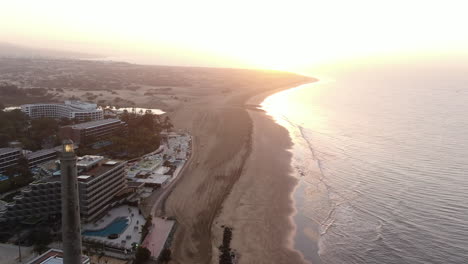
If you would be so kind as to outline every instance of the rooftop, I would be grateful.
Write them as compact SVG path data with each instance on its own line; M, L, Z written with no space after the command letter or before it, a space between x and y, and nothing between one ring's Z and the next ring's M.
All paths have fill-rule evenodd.
M33 152L26 154L26 158L28 159L32 159L45 155L56 153L58 151L55 149L44 149L42 150L41 150Z
M70 126L74 129L87 129L95 127L109 124L117 122L121 122L120 119L115 119L105 119L92 121L83 123L77 124Z
M80 173L79 174L78 180L84 182L85 182L92 179L92 178L97 177L105 173L119 165L122 164L122 161L111 160L105 159L101 156L93 156L96 157L100 157L99 161L94 164L98 164L98 165L91 168Z
M0 155L9 153L11 152L20 151L20 149L18 148L10 148L6 147L8 148L0 148Z
M162 185L169 181L171 177L167 175L164 175L152 174L145 178L132 178L133 181L141 183L152 184L157 184Z
M75 100L66 100L63 104L59 103L46 103L26 104L25 104L20 107L28 107L40 105L51 105L64 106L68 107L72 110L78 111L88 111L90 110L103 111L97 108L97 104L86 102Z
M90 167L96 164L105 158L103 156L85 155L86 156L78 157L77 160L77 167L79 167L89 169L89 167Z
M63 262L63 251L56 249L50 249L41 255L28 262L28 264L62 264ZM86 264L90 263L90 261L88 257L82 255L82 259L81 263Z
M55 182L61 182L61 176L59 175L60 176L45 177L32 183L32 184L36 183L40 183Z
M129 181L128 183L127 181L127 186L131 188L140 188L144 186L144 183L140 182L135 182Z

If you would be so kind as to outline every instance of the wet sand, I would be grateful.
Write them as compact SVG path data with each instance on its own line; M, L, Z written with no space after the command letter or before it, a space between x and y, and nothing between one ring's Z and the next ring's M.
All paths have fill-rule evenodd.
M233 228L233 239L231 245L238 257L239 263L304 263L303 255L292 249L292 236L294 229L291 216L294 212L293 202L291 194L297 183L297 179L289 175L291 171L291 154L288 150L292 145L287 129L276 124L274 120L264 112L260 111L248 110L250 116L253 121L252 142L252 150L246 162L243 172L226 200L211 233L215 234L213 246L220 245L222 240L222 224ZM253 98L247 102L253 105L259 104L271 93L266 93ZM213 258L212 263L218 263L216 258Z
M302 263L302 258L299 253L291 249L291 234L294 228L289 217L294 212L290 195L296 183L295 179L289 175L291 154L286 150L292 146L287 132L264 113L245 106L245 102L251 97L258 95L249 101L250 105L260 103L267 95L277 91L295 87L311 80L302 80L274 86L270 84L256 89L247 89L224 96L208 96L186 105L170 115L176 127L187 130L194 136L193 145L193 155L190 163L166 202L167 215L176 217L178 224L173 243L173 263L218 263L219 248L222 238L221 224L234 227L231 246L240 256L238 263Z

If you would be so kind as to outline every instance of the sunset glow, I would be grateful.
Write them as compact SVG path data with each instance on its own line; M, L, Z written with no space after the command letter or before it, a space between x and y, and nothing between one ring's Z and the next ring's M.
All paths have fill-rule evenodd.
M461 53L468 43L468 35L464 34L468 19L465 14L468 4L464 1L341 1L337 0L329 1L216 1L212 0L194 1L85 1L76 2L56 1L4 1L0 13L2 20L0 31L2 41L32 46L49 47L97 53L112 56L138 56L157 64L202 65L238 67L252 67L282 69L294 69L308 65L377 54L433 53L438 55L443 49Z

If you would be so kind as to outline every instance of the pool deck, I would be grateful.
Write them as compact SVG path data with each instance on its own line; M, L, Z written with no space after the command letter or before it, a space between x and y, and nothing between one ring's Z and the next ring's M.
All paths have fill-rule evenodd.
M117 217L130 217L129 225L127 227L120 235L118 239L110 239L106 237L94 236L83 236L84 240L87 241L102 243L106 245L116 245L121 246L127 249L131 248L132 243L140 243L142 226L144 225L145 221L144 216L140 214L138 208L134 207L126 206L119 206L109 211L105 216L94 223L89 223L83 226L81 231L95 230L102 229L114 221Z

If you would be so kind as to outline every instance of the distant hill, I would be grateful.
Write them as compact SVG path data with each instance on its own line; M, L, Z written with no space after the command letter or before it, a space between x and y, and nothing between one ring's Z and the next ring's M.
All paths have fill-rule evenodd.
M0 42L0 57L14 57L19 58L23 57L32 58L70 58L74 59L83 58L93 58L104 57L100 55L83 53L70 51L61 50L45 49L35 48L18 45L4 42Z

